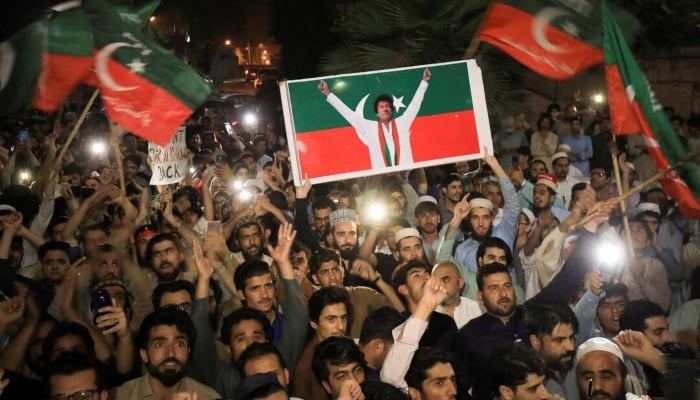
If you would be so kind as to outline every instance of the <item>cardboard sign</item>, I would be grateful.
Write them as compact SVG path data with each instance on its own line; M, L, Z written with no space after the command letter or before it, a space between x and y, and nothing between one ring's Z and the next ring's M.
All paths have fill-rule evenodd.
M163 147L149 141L148 154L151 161L152 175L149 185L164 185L176 183L182 181L187 173L187 166L188 162L185 131L185 127L182 125L171 139L167 146Z

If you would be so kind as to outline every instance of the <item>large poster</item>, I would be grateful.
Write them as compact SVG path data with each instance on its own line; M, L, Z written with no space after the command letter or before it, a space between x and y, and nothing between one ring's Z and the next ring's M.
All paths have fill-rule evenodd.
M484 146L492 152L491 135L480 68L473 59L454 62L290 81L280 83L283 107L295 183L299 186L306 175L315 183L386 173L465 160L481 158Z
M151 185L164 185L176 183L182 181L187 173L188 155L188 151L186 144L185 126L181 126L165 147L162 147L155 143L148 141L148 155L151 161L152 176L150 182Z

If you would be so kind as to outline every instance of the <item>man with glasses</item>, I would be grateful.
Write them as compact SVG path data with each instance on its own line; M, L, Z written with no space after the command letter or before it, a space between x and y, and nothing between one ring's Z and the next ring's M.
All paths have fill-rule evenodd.
M195 290L194 284L186 280L178 280L176 281L159 284L154 290L152 296L152 300L153 308L156 309L163 307L169 307L176 308L187 313L188 315L191 314L192 306Z
M48 398L51 400L93 400L97 399L104 400L108 399L108 394L105 389L104 374L100 370L99 362L95 359L88 355L80 352L67 352L62 354L55 360L49 364L49 369L47 377L48 387Z

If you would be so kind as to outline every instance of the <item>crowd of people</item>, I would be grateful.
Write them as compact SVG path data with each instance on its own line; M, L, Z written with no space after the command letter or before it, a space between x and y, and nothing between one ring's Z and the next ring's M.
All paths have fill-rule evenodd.
M523 113L507 119L493 138L493 154L483 153L483 159L312 186L308 179L296 187L290 173L289 151L279 126L262 126L254 132L226 131L222 116L195 113L186 124L189 172L178 185L152 185L147 142L126 131L117 136L103 112L93 107L72 143L64 143L81 109L73 103L61 116L25 113L4 120L0 140L0 229L0 399L302 399L307 400L620 399L649 395L676 399L684 384L670 385L672 365L696 360L700 314L700 226L684 217L657 184L621 202L616 196L656 173L642 141L632 136L611 152L610 118L588 110L552 105L531 128ZM698 125L675 117L681 138L691 147L698 145ZM619 179L613 175L613 156L619 161Z

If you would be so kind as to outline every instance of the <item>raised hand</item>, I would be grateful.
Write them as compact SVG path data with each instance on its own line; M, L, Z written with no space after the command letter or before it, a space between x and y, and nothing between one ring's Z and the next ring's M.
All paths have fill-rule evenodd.
M361 277L366 280L370 281L374 281L378 276L378 275L374 267L368 262L364 260L359 259L355 259L350 267L349 272L350 274L355 275Z
M97 310L99 316L95 320L96 327L101 330L104 335L115 333L122 338L126 337L130 334L126 315L124 309L116 304L114 299L112 299L112 306L103 307Z
M295 186L295 189L296 199L303 199L307 198L312 186L307 174L303 183L302 186Z
M18 320L23 316L25 308L25 301L24 297L20 296L16 296L12 298L1 302L0 303L0 325L7 326Z
M347 379L341 383L341 385L338 396L336 400L364 400L365 397L358 382L352 379Z
M318 86L318 89L326 96L327 96L331 93L329 88L327 84L324 80L321 80Z
M192 241L193 251L193 255L196 267L200 278L205 280L208 282L213 273L213 269L209 261L204 255L203 249L196 237Z
M427 81L429 81L431 77L431 73L427 67L423 72L423 78L422 76L423 81L429 82Z
M437 278L431 277L425 284L423 288L423 294L419 302L419 306L423 306L429 308L427 309L433 310L447 298L447 292L445 286Z
M279 227L278 234L277 246L273 248L270 244L267 244L267 249L270 255L278 265L285 263L289 264L289 256L291 249L293 243L297 233L294 229L292 224L285 222Z

